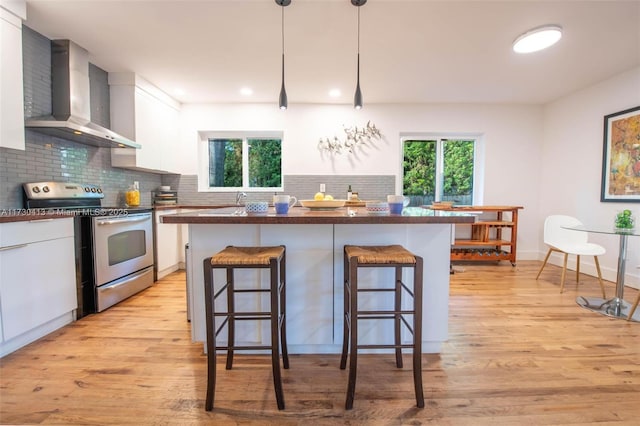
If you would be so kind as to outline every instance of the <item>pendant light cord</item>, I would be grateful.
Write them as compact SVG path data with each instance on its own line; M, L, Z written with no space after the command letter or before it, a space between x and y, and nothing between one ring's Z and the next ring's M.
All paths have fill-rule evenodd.
M358 6L357 25L357 32L358 30L357 37L357 52L359 56L360 50L360 6Z
M281 88L279 98L279 108L282 110L286 110L288 107L288 103L285 86L285 38L284 11L284 7L290 4L290 0L276 0L276 3L281 6L281 32L282 62L282 75Z
M284 87L284 79L285 51L285 46L284 25L284 7L281 7L281 26L282 46L282 83Z

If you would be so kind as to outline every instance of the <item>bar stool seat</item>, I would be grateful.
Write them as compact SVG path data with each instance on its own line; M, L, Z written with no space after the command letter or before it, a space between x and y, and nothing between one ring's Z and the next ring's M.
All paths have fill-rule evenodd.
M285 246L259 247L247 247L229 246L203 261L205 293L208 375L205 409L210 412L213 408L216 380L216 351L225 349L227 354L226 370L232 369L234 350L271 350L273 379L278 409L282 410L285 406L280 367L280 349L282 353L283 368L288 369L289 365L286 337L286 251ZM236 345L235 336L235 323L240 320L270 321L271 340L269 345ZM236 288L234 271L241 268L250 269L270 269L269 288ZM239 312L235 307L235 295L240 293L268 293L270 297L270 307L268 311ZM226 269L226 282L219 290L214 287L213 269ZM216 299L226 293L227 311L216 311L215 306ZM216 338L225 326L227 327L227 346L216 346ZM218 327L215 319L219 317L223 318Z
M421 361L423 272L423 259L415 255L400 245L370 246L344 245L344 315L343 342L340 368L345 369L349 357L349 377L345 407L352 410L355 394L358 349L376 349L395 348L396 366L402 369L402 348L411 348L413 357L413 371L414 387L417 406L423 409L424 403L422 380L422 365ZM379 320L382 319L394 319L394 344L359 344L358 339L358 320ZM395 268L395 283L393 288L364 288L358 282L358 271L360 267ZM358 294L364 292L393 292L393 309L363 310L358 305ZM413 288L408 287L402 280L402 268L413 268ZM401 332L402 324L412 335L412 342L408 344L401 343ZM412 309L402 309L402 298L403 292L413 299ZM407 315L412 317L412 321L406 319Z

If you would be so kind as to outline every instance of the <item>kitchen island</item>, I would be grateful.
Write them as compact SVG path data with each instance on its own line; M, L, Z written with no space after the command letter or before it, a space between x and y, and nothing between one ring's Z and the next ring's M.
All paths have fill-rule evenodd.
M342 338L343 293L343 245L348 244L373 245L400 244L424 259L423 346L425 353L437 353L448 335L449 257L454 225L458 223L472 223L476 217L463 213L437 211L419 208L405 208L402 215L373 216L367 214L365 208L342 208L326 211L295 207L285 215L276 215L272 207L266 215L242 215L237 208L210 209L162 216L163 223L189 224L189 249L187 257L187 289L193 341L205 341L204 296L202 261L228 245L249 246L285 245L287 250L287 337L290 353L340 353ZM258 343L269 338L268 324L240 323L235 334L252 343ZM359 331L362 341L384 338L393 339L393 322L386 321ZM392 271L369 268L361 273L360 280L373 285L393 284ZM249 270L237 271L237 281L245 279L267 285L268 274ZM214 277L217 286L225 283L224 271L216 271ZM252 301L238 301L237 309L252 310ZM410 283L412 278L408 275L402 278ZM363 296L363 303L369 303ZM224 341L224 331L220 336Z

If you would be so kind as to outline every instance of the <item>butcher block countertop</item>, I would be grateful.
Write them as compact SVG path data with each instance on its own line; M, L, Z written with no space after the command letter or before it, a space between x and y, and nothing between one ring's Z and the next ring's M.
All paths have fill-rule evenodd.
M388 215L380 216L368 214L365 208L339 208L332 210L312 210L302 207L292 207L286 215L276 215L273 207L269 208L267 214L255 215L233 214L237 211L235 207L192 211L185 213L162 215L162 223L187 224L409 224L413 223L420 224L440 224L471 223L475 221L475 216L470 214L445 211L436 211L419 207L411 207L405 208L402 215Z

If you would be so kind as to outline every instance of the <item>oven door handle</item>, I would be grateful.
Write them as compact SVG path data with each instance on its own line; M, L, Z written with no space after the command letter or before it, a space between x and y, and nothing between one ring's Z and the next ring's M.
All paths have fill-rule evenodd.
M101 291L105 291L114 290L124 285L126 285L142 276L146 273L148 273L147 269L133 274L123 281L98 287Z
M148 220L152 219L150 215L143 215L145 216L137 217L130 217L118 219L110 219L106 220L100 219L97 222L98 226L109 225L126 223L139 222Z

